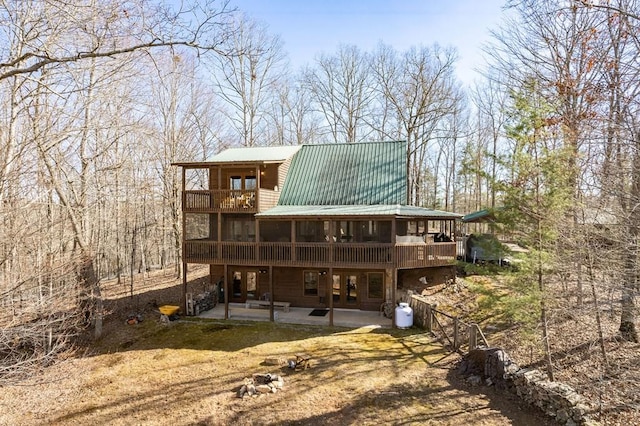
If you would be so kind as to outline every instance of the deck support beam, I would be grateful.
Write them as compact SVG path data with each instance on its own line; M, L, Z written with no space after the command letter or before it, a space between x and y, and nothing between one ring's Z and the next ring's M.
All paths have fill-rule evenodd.
M329 298L329 326L334 326L334 320L333 297L333 269L330 265L328 273L328 278L326 282L328 289L327 293Z

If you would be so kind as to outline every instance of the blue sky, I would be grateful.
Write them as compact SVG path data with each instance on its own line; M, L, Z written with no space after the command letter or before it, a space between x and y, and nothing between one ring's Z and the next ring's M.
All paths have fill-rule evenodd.
M481 44L489 39L489 28L495 28L501 17L504 0L231 0L230 6L235 6L255 19L267 24L271 33L281 35L293 67L297 68L307 63L311 63L316 55L322 52L333 53L339 44L353 44L369 52L381 41L402 51L412 46L437 44L456 47L460 58L457 65L459 77L465 84L471 84L476 75L472 69L481 64Z

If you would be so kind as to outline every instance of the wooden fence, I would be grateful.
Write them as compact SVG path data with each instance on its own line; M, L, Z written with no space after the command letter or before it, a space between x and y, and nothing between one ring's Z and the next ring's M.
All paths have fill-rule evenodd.
M487 340L478 325L474 323L468 324L462 321L457 317L438 310L426 301L423 297L415 295L410 295L405 300L413 310L413 315L414 325L421 327L436 336L436 338L446 346L453 352L467 352L481 346L489 347Z

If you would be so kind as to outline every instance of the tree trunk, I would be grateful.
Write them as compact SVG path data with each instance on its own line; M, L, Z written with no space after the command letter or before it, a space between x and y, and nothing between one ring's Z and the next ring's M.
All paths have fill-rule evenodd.
M640 239L640 209L635 208L640 197L640 139L635 144L635 151L633 161L633 170L629 201L628 205L631 210L629 217L629 240L624 261L624 275L621 291L621 317L619 330L623 339L630 342L638 343L638 336L635 323L636 317L635 294L638 287L638 243Z
M635 245L638 237L632 238L632 247L628 247L628 251L625 255L625 276L623 280L621 291L621 317L619 329L622 339L626 341L638 343L638 336L635 324L636 315L635 298L635 294L637 285L636 280L637 251ZM638 228L633 225L632 228Z

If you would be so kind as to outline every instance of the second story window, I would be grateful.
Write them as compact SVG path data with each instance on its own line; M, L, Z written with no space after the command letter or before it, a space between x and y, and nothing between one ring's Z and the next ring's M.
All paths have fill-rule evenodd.
M249 190L255 190L257 186L257 181L256 176L246 176L245 179L244 189Z
M233 190L241 190L242 188L242 177L240 176L231 176L230 179L230 189Z
M257 179L255 175L233 175L229 177L229 189L238 191L242 190L251 191L255 190L257 187Z

